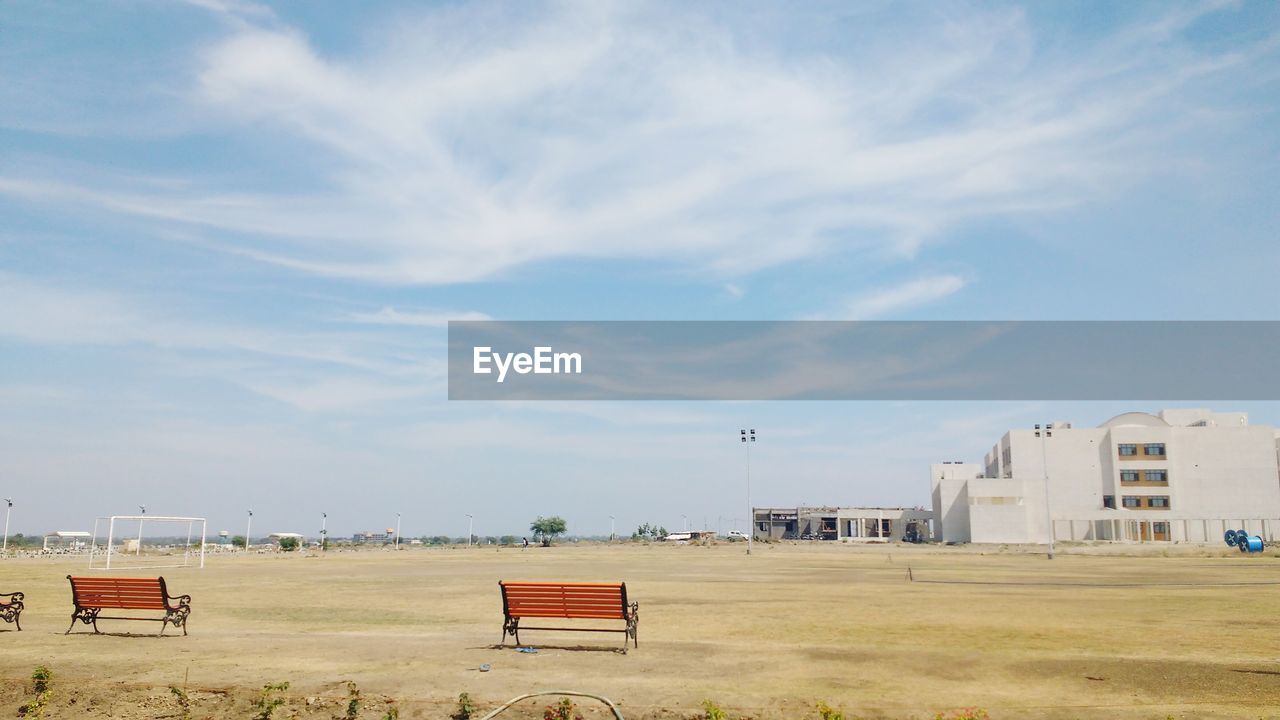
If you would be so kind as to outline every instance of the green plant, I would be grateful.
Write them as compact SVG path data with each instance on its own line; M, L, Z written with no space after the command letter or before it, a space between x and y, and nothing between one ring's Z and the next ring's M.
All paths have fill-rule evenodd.
M473 714L479 711L467 692L464 692L459 695L458 700L457 709L451 716L451 720L470 720Z
M935 715L935 720L990 720L990 716L984 709L977 707L967 707L950 711L950 713L940 712Z
M549 547L556 536L564 534L567 530L567 522L558 516L545 517L540 516L531 524L530 529L533 533L536 540L539 540L544 547Z
M170 685L169 690L179 705L180 709L180 716L182 720L190 720L191 716L191 702L189 697L185 690L176 686Z
M362 703L359 690L353 681L347 681L348 696L348 700L346 709L345 720L357 720Z
M826 702L819 702L816 707L821 718L821 720L845 720L843 712L832 708Z
M716 703L709 699L703 699L702 706L704 710L703 720L728 720L728 715L726 711L719 707Z
M33 699L20 708L20 716L39 718L44 717L44 710L49 700L52 696L51 688L53 675L52 671L44 665L37 665L31 676L34 695Z
M253 716L253 720L271 720L276 709L285 704L286 700L279 695L289 688L289 682L264 685L258 697L253 701L252 705L258 712Z
M279 540L279 546L282 551L289 552L296 551L301 546L301 542L298 538L290 537L284 537Z
M562 698L558 704L554 706L547 706L544 711L543 716L543 720L583 720L582 716L576 712L576 708L573 702L568 698Z
M382 719L383 720L398 720L399 716L399 711L397 706L391 704L386 711Z

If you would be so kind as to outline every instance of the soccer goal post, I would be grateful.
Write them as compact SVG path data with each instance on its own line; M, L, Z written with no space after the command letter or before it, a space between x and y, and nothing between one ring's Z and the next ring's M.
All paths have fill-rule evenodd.
M151 568L204 567L207 526L207 518L140 515L116 515L96 518L89 553L89 569L110 570L114 568Z

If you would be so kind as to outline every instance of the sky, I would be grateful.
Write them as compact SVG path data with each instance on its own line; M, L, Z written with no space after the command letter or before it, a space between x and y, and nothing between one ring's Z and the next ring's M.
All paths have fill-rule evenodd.
M94 517L135 512L209 517L211 529L241 530L251 507L256 531L318 532L322 511L334 536L391 526L400 511L405 535L465 534L470 512L478 535L523 534L536 514L564 515L573 534L628 532L641 523L746 528L746 461L737 430L757 428L750 474L754 504L927 505L929 462L979 459L1007 429L1058 419L1094 426L1115 414L1187 403L901 403L451 402L446 399L445 324L448 320L949 320L1280 320L1280 6L1273 2L887 3L256 3L222 0L45 3L23 0L0 4L0 492L14 498L13 532L89 529ZM1280 425L1280 403L1229 402L1213 408L1250 411L1253 422Z

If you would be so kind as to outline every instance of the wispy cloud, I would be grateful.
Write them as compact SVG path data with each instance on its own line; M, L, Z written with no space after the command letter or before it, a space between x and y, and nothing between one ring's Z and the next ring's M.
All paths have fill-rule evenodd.
M199 176L161 189L139 183L0 177L0 191L36 202L76 203L106 212L216 228L223 248L306 273L387 283L455 283L495 277L528 263L563 258L645 258L709 269L725 278L827 252L885 250L907 255L973 217L1044 212L1084 201L1170 160L1159 146L1171 134L1210 129L1211 118L1178 110L1215 78L1248 71L1266 43L1215 54L1180 43L1177 32L1218 5L1174 9L1060 54L1044 46L1018 9L993 9L959 17L921 9L864 37L856 27L841 53L781 53L767 17L745 14L729 25L682 5L564 3L511 15L486 4L440 7L373 33L378 41L341 55L322 51L307 35L243 3L200 1L238 20L200 54L186 96L215 128L251 127L280 139L276 157L318 170L307 189L254 192L227 189ZM796 11L789 24L812 30L827 21Z
M383 307L376 311L348 313L344 318L349 321L368 324L381 325L425 327L445 327L449 321L483 321L492 319L488 314L472 311L420 310L402 310L392 307Z
M855 320L883 317L900 311L912 309L944 299L962 290L970 282L965 278L951 273L917 278L897 285L877 288L847 299L831 312L813 316L806 319Z

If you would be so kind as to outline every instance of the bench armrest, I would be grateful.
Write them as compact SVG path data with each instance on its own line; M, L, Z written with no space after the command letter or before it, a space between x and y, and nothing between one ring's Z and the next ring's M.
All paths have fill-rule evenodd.
M18 592L8 593L0 592L0 597L5 597L9 598L9 601L3 604L9 604L22 603L25 597L23 592Z

